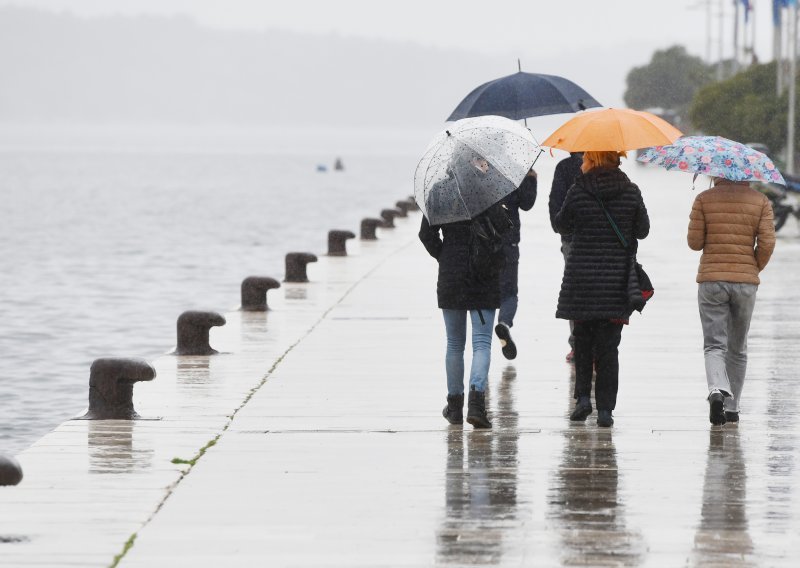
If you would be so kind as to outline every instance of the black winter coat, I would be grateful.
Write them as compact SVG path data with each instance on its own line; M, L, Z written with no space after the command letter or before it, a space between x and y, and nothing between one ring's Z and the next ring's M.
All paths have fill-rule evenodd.
M513 224L512 228L504 234L504 244L509 245L518 244L520 241L520 219L519 210L528 211L532 208L535 203L537 196L537 178L534 176L526 175L518 189L514 191L500 201L507 209L509 218Z
M571 320L622 319L629 317L631 312L628 306L627 288L630 252L624 249L593 194L598 195L630 244L635 248L638 240L644 238L649 234L650 222L639 188L619 169L595 169L578 177L568 192L562 208L555 218L556 229L562 234L572 234L571 252L566 260L556 317Z
M581 167L583 159L583 154L575 152L568 157L560 161L555 168L549 199L549 212L551 225L554 231L558 232L555 223L555 218L563 205L567 192L572 186L577 178L581 173Z
M437 284L437 292L438 308L443 309L468 310L479 309L498 309L500 305L500 268L487 275L484 282L478 281L471 273L469 265L470 244L471 234L471 221L462 221L431 227L424 215L418 236L430 255L438 261L439 265ZM497 206L493 206L489 212L495 211Z

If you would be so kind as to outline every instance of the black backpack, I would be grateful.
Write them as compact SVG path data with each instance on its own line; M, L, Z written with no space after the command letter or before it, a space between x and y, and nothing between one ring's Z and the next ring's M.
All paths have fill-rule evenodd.
M470 223L469 271L471 278L482 284L489 283L501 271L505 264L505 256L503 248L503 236L513 225L505 206L498 203L476 217Z

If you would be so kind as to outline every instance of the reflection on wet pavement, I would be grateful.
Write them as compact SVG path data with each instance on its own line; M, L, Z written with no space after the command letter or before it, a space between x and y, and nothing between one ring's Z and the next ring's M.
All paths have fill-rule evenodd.
M87 421L88 427L88 451L90 463L89 472L92 474L129 473L150 468L154 452L152 448L135 448L133 443L135 429L137 425L136 421L107 420L109 421Z
M738 427L721 429L711 429L709 433L709 443L703 489L703 497L700 521L695 539L695 552L697 556L697 566L707 566L715 563L726 566L754 566L758 565L751 556L753 549L753 543L749 534L746 505L746 487L747 483L746 460L741 448Z
M599 429L583 423L574 423L564 431L565 443L561 462L553 478L548 504L550 516L557 521L562 545L562 564L567 565L610 566L616 565L633 566L640 564L641 546L641 536L626 526L625 507L619 496L620 473L618 468L613 429Z
M504 551L508 546L504 541L513 536L509 529L517 525L518 416L513 407L513 388L516 372L513 367L507 367L502 376L497 392L497 403L494 415L494 431L465 430L457 426L451 427L447 437L447 451L445 495L445 514L442 526L437 533L437 564L495 565L504 561Z

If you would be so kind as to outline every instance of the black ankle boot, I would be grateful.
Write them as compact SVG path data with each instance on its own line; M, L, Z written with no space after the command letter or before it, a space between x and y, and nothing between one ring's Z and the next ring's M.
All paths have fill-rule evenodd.
M480 428L492 428L492 424L489 420L486 412L485 399L485 393L474 390L470 390L468 400L468 405L467 422L477 429Z
M612 416L612 410L602 410L598 409L597 425L600 427L610 427L614 424L614 420Z
M712 425L724 425L726 422L726 417L724 411L724 396L719 392L715 392L708 397L709 407L709 419Z
M570 416L570 421L585 421L586 419L593 411L589 396L579 396L574 409Z
M457 395L447 396L447 404L443 409L442 414L447 421L452 424L463 424L463 413L464 395L462 394Z

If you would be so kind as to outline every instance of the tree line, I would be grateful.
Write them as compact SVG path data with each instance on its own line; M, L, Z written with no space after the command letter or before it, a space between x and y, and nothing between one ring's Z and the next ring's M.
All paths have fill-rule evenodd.
M629 72L624 100L629 107L639 109L655 109L685 133L714 134L745 143L762 143L768 147L772 158L786 147L788 96L786 92L777 94L777 63L755 64L732 75L730 62L709 65L700 58L690 55L683 46L674 46L655 52L647 65L634 68ZM795 131L800 132L799 123Z

